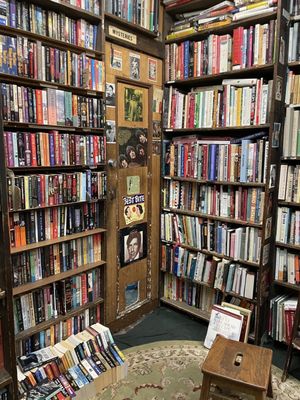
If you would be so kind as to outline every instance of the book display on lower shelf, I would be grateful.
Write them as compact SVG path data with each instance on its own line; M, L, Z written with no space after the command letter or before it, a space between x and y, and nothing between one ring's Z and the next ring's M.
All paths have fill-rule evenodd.
M104 322L106 251L106 140L104 131L105 121L105 73L104 64L103 1L89 0L84 3L64 2L54 3L49 0L42 0L39 4L12 0L6 0L1 4L0 33L0 47L2 56L0 65L1 103L1 138L0 142L1 166L1 209L4 223L3 227L4 243L1 255L4 259L7 279L8 306L6 313L10 334L9 343L4 334L5 345L9 346L11 363L4 362L4 367L13 378L8 387L9 398L17 398L17 386L15 356L24 359L36 351L43 352L48 348L80 333L92 325ZM43 394L45 398L52 398L57 388L45 371L33 378L23 371L28 382L18 386L22 391L34 388L36 395Z
M108 385L126 377L127 373L127 364L124 356L115 343L109 329L98 323L86 326L80 333L71 334L64 340L60 340L55 344L47 345L44 349L33 351L29 351L24 355L17 357L18 365L17 369L18 375L18 385L20 394L22 399L41 397L50 399L59 394L59 399L70 398L75 397L79 399L90 398Z
M215 2L209 9L207 3L165 1L167 14L178 17L169 28L166 46L166 56L162 158L161 266L163 302L168 301L188 304L187 312L193 313L192 308L198 309L198 316L207 320L214 305L225 301L251 310L250 336L258 344L266 327L263 316L268 312L268 298L270 283L272 246L274 242L275 208L273 204L277 194L279 147L281 135L281 117L284 111L285 59L287 51L279 52L280 37L287 38L288 28L283 15L287 9L287 2L269 2L260 6L256 3L249 5L242 1L227 2ZM297 81L292 74L289 79L290 95L297 101L293 88Z

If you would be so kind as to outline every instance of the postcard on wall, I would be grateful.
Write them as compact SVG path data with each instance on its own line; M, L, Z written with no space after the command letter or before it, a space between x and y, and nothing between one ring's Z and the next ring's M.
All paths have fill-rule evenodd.
M276 122L275 121L273 125L272 140L272 148L278 148L280 143L280 139L281 123Z
M107 120L106 123L106 137L107 143L115 143L116 141L116 122L113 120Z
M158 113L162 113L163 92L163 90L155 87L154 87L153 92L153 107L152 111Z
M113 107L115 107L115 99L116 101L115 94L115 84L113 83L107 82L106 85L106 106Z
M147 166L148 144L147 133L147 129L139 128L136 129L120 127L118 130L119 156L119 168L125 168L143 166Z
M124 217L126 225L130 224L130 223L139 221L143 220L145 213L145 198L144 194L135 194L137 195L129 196L123 196L124 208Z
M127 189L127 194L130 195L134 195L140 193L140 177L138 176L128 176L126 177Z
M121 267L123 267L139 260L146 258L147 254L147 223L142 223L129 228L125 228L120 231L120 261Z
M153 120L153 133L152 137L153 141L160 141L162 136L161 121L157 121Z
M269 188L271 188L275 187L276 177L276 164L271 164L270 167L270 171L269 184Z
M130 70L130 78L134 80L140 80L140 55L131 53L129 54Z
M139 300L139 281L135 281L137 282L133 282L127 285L125 289L125 307L126 309L130 308L136 304Z
M154 82L158 81L157 80L157 72L158 64L156 59L148 58L148 79Z
M121 71L122 71L123 64L122 53L121 51L115 50L112 46L111 51L111 58L110 62L111 68Z

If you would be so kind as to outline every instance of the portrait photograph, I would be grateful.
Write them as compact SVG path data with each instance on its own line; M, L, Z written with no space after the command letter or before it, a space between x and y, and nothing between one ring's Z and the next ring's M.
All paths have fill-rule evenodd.
M140 80L140 56L137 54L133 54L131 53L129 58L130 66L130 78L134 80Z
M115 143L116 141L116 122L113 120L107 120L106 123L106 137L107 143Z
M108 83L107 81L106 86L106 106L113 107L115 107L115 99L116 101L115 94L115 84L113 83Z
M125 228L120 231L120 261L121 267L123 267L146 257L147 255L147 223L142 223L129 228Z
M142 90L130 88L125 88L124 95L124 104L125 108L124 112L125 118L126 121L135 122L139 122L143 121L143 94Z
M147 133L147 129L139 128L135 129L131 128L118 127L118 132L119 154L119 168L126 168L143 166L147 166L148 144Z

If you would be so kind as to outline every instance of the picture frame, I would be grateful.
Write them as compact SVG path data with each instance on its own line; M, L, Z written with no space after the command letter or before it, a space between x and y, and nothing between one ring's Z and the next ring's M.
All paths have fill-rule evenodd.
M147 257L147 223L143 223L129 227L123 228L120 232L120 264L122 268L128 265L141 260Z

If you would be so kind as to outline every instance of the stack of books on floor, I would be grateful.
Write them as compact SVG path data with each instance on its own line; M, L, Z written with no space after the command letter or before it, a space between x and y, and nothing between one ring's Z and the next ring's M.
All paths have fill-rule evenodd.
M57 399L61 400L76 396L77 399L86 399L95 395L105 387L122 379L127 375L127 364L124 356L115 343L113 338L109 329L98 322L78 334L69 336L67 339L56 344L26 355L17 357L18 365L17 369L18 375L18 386L22 399L33 399L37 398L48 399Z
M201 31L214 29L220 27L232 24L233 22L277 11L277 0L254 1L249 4L249 0L235 0L233 1L224 1L207 9L189 12L187 12L177 15L178 19L172 26L168 35L167 36L167 40L175 39L188 36ZM183 3L181 0L164 0L163 2L166 6L166 10L170 10L179 6Z

